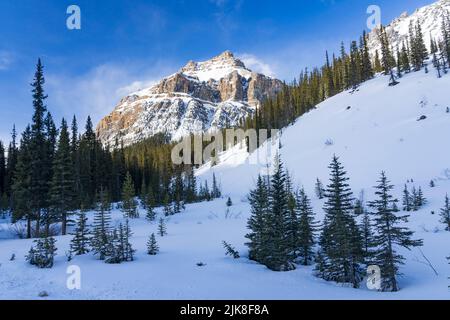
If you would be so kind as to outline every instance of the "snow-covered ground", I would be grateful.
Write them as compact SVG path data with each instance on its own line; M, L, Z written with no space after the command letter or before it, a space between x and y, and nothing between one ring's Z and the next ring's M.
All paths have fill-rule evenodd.
M381 170L385 171L396 187L395 191L399 199L406 179L415 179L409 186L421 186L429 202L420 211L412 213L408 226L416 232L414 237L424 239L424 245L421 249L438 273L436 275L418 249L400 251L407 259L401 270L404 276L399 279L401 290L396 293L381 293L368 290L363 284L361 289L347 288L313 277L312 267L300 267L290 272L274 272L247 259L245 238L249 207L246 197L259 172L263 171L273 155L255 165L250 163L248 155L237 147L221 156L221 162L211 170L207 165L197 171L200 179L211 179L213 171L221 182L224 198L209 202L188 205L185 211L170 218L167 224L168 237L156 237L162 252L156 256L146 256L146 242L149 235L157 230L157 223L150 223L143 218L130 221L134 235L131 240L136 252L136 261L117 265L109 265L97 260L90 254L67 261L64 253L69 250L70 237L57 237L58 255L53 269L41 270L27 264L24 257L31 245L31 240L5 239L10 234L7 221L0 221L0 299L39 299L38 294L45 289L49 294L48 299L449 299L450 269L445 257L450 255L450 232L443 231L443 225L439 223L439 209L443 204L445 194L450 191L450 113L445 112L449 104L450 74L438 80L432 68L429 74L420 72L404 76L397 87L387 87L387 77L379 77L364 84L354 93L345 92L326 101L285 130L281 137L281 155L297 184L304 186L311 197L318 221L323 217L322 200L316 199L313 192L315 179L319 177L325 183L328 177L328 166L333 154L339 155L351 179L351 185L356 197L363 188L368 201L373 197L373 188ZM81 269L82 290L69 290L66 286L67 277L66 270L69 265L78 265ZM237 248L242 257L236 260L225 256L221 243L224 239ZM227 214L226 199L229 195L234 203ZM122 221L121 213L114 210L114 223ZM435 179L436 188L429 187L430 179ZM17 256L15 261L8 261L13 253ZM422 115L427 116L425 120L417 121ZM201 261L205 266L196 266Z

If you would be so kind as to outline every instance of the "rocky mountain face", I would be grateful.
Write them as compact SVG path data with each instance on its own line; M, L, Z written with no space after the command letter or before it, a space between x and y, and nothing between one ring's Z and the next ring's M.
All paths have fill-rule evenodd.
M386 31L394 50L398 47L401 49L403 42L407 43L409 32L409 27L411 22L415 25L416 21L420 21L425 42L425 43L429 49L431 38L436 39L440 39L442 34L441 29L443 18L450 14L450 0L440 0L429 5L418 9L413 13L411 15L405 12L399 17L393 20L390 24L386 26ZM374 56L376 50L381 50L381 45L377 35L378 29L374 29L369 35L369 39L368 43L372 56Z
M112 112L97 125L97 133L103 143L114 146L116 140L122 141L125 146L135 143L159 133L168 133L173 141L192 133L199 133L229 126L236 126L245 118L254 113L257 107L266 99L274 96L281 90L282 81L253 72L245 67L244 63L238 59L230 52L226 51L220 55L204 62L190 62L176 73L162 80L152 87L131 94L123 98Z

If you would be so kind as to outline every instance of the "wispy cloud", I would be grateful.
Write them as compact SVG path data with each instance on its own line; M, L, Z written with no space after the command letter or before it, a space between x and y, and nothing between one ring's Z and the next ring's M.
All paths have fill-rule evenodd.
M238 54L239 59L245 64L247 68L251 69L251 70L271 77L275 77L276 75L271 65L265 62L254 54L242 53L244 54Z
M3 70L7 70L13 62L13 55L9 51L1 50L0 51L0 71Z
M94 122L98 122L102 117L110 113L117 104L121 98L135 91L148 87L164 76L173 72L175 68L170 67L170 63L155 63L152 67L146 68L141 65L125 66L121 66L114 64L105 64L96 67L84 74L75 77L70 75L52 74L48 74L46 78L47 82L49 97L48 103L50 108L56 114L70 118L75 112L82 122L89 115L92 117Z

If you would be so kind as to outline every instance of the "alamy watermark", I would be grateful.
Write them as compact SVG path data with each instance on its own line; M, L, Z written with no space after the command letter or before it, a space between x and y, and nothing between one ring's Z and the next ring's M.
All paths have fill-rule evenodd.
M80 30L81 28L81 10L79 6L75 5L71 5L67 8L66 12L69 16L66 21L66 23L67 29L72 30Z
M377 5L370 5L367 9L367 14L371 15L367 18L367 28L371 31L381 26L381 8Z
M237 146L241 148L245 148L248 153L254 155L248 159L249 164L260 164L267 160L268 156L274 155L278 147L277 138L280 130L275 129L271 130L263 129L259 130L251 129L246 130L240 129L227 129L223 131L219 131L196 135L194 137L188 136L184 137L181 142L176 145L172 150L171 157L173 164L179 165L184 164L202 165L209 161L213 162L218 160L221 153Z
M79 266L75 265L69 265L66 271L67 276L68 275L66 283L67 289L72 290L81 290L81 269Z

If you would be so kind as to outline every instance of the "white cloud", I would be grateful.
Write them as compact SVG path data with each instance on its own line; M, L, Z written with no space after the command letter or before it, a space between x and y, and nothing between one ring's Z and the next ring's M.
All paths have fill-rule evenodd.
M13 57L11 53L7 51L2 50L1 52L0 50L0 70L7 70L12 63L13 61Z
M166 63L156 63L150 68L141 65L125 66L121 66L113 64L105 64L96 67L84 74L78 76L74 76L58 74L50 74L46 75L47 91L49 95L48 104L50 110L54 113L56 117L65 117L69 119L75 114L79 120L80 124L90 115L95 123L112 111L122 97L133 92L150 86L155 82L173 71Z
M245 54L239 54L238 56L240 60L244 63L246 67L255 72L257 72L271 77L275 77L276 76L274 71L272 67L267 63L263 61L259 58L253 54L243 53Z

